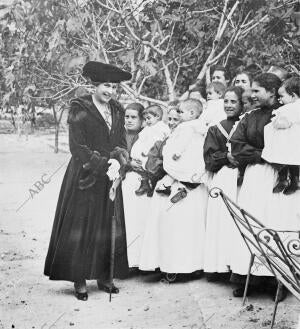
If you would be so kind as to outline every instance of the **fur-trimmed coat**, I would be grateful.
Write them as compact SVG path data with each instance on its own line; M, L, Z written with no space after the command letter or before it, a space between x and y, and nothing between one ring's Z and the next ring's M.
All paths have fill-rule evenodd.
M93 103L91 95L72 100L68 119L69 127L69 145L72 156L63 180L58 202L48 252L45 264L44 274L53 280L79 281L83 279L96 279L107 280L109 276L111 241L111 221L113 210L113 205L109 198L109 191L111 184L106 173L108 166L108 160L113 157L119 160L119 156L126 150L126 143L124 123L124 110L118 102L110 100L109 104L112 115L112 126L110 131L101 115ZM126 249L126 240L121 189L118 189L116 200L117 226L115 274L120 277L125 276L128 268ZM94 177L86 187L80 187L79 181Z

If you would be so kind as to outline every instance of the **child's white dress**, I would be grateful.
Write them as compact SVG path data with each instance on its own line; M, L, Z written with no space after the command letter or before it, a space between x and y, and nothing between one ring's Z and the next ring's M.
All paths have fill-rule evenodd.
M131 151L131 158L133 159L142 161L142 166L145 170L145 165L147 161L148 157L147 156L150 150L154 145L156 141L163 140L167 138L170 133L169 127L162 121L158 121L155 125L151 126L147 126L139 133L137 141L134 144Z
M272 122L265 126L264 133L265 145L262 154L262 158L271 163L274 163L290 165L300 165L300 148L298 144L300 140L300 99L292 103L287 104L274 111L275 116L272 120ZM286 126L286 129L276 129L277 124Z
M176 180L194 183L203 183L203 176L205 172L205 166L203 156L203 146L205 137L203 134L201 121L198 119L180 123L174 130L167 140L163 150L163 166L165 171ZM174 154L179 157L176 161L174 158Z
M203 112L199 118L199 120L201 124L201 129L203 134L206 135L207 132L209 128L210 127L215 125L221 121L226 119L227 118L226 114L224 110L224 101L223 99L219 99L217 100L208 100L204 109Z

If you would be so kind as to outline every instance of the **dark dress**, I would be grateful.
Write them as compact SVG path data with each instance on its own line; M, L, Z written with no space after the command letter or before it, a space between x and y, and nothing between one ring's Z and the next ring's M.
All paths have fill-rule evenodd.
M264 147L264 128L271 120L272 115L272 111L278 108L280 104L276 103L272 106L266 107L262 107L245 114L244 118L240 121L233 136L231 137L232 154L238 161L243 167L249 164L254 164L263 162L263 159L261 157L262 151Z
M205 168L209 171L215 173L219 171L222 167L226 165L230 167L231 165L227 157L228 150L227 145L227 139L216 125L211 127L210 127L207 133L204 144L204 154ZM236 118L232 118L220 121L220 123L229 135L234 125L239 118Z
M265 125L271 122L272 115L272 111L278 108L280 104L276 103L274 105L267 107L262 107L245 114L243 118L239 123L231 139L232 154L244 168L249 164L261 164L265 162L261 157L262 151L264 147L264 129ZM266 283L274 286L274 279L269 277L251 275L250 280L250 284L255 285L264 284ZM231 281L238 284L244 284L247 276L234 273L232 274ZM257 187L259 189L259 184L263 184L263 182L258 182Z
M72 157L70 161L63 180L56 211L48 252L45 263L44 274L53 280L79 281L85 279L94 279L107 280L109 276L111 243L111 221L113 210L113 203L108 199L111 183L106 173L108 166L107 162L117 147L126 149L126 144L124 124L124 110L118 102L111 100L109 104L112 115L112 126L110 131L101 115L93 103L91 95L72 100L68 119L69 127L69 144ZM118 189L116 200L117 227L116 248L115 275L121 277L127 274L128 267L126 249L126 239L121 189ZM79 180L93 174L96 178L96 182L91 186L85 189L79 189Z

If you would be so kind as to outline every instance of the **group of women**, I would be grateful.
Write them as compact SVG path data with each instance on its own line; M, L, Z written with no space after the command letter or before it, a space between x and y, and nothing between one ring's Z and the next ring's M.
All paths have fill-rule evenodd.
M237 297L243 294L245 279L249 266L250 254L221 198L209 198L209 192L212 187L219 187L242 207L255 216L267 226L276 229L299 229L300 210L299 206L300 192L298 191L290 195L272 192L278 177L275 166L266 162L261 156L264 145L264 127L270 124L275 111L280 105L278 91L283 82L278 75L269 72L260 74L252 78L248 72L240 72L224 93L224 108L226 119L208 128L203 149L203 153L208 177L207 181L188 193L187 197L175 204L171 204L169 199L157 192L152 198L145 196L136 196L134 191L139 185L140 169L134 162L122 185L124 204L129 266L148 271L158 269L174 280L176 273L190 273L204 269L208 280L213 281L231 277L231 281L236 284L233 294ZM128 136L136 135L136 139L143 124L142 108L137 108L137 104L131 104L125 111L125 125ZM260 286L266 287L266 282L270 284L270 290L275 293L276 289L275 281L269 278L273 275L262 265L253 268L248 294ZM172 102L168 112L168 120L174 129L181 121ZM220 68L215 81L221 81L223 73ZM190 93L189 97L196 97L203 100L204 96ZM224 73L222 83L229 85ZM286 294L284 290L280 299Z
M215 69L211 81L224 84L225 93L222 97L224 104L224 120L207 126L203 152L206 170L206 179L189 190L186 196L174 204L163 194L155 192L152 196L135 194L140 185L144 170L139 162L130 157L131 148L138 139L144 124L143 117L144 106L138 102L128 105L124 112L119 103L114 100L116 83L131 79L131 74L112 65L89 61L83 68L83 74L95 87L95 94L80 97L72 101L69 116L70 148L72 156L63 181L54 221L44 272L51 280L65 280L74 282L75 296L81 300L88 300L86 280L97 280L99 290L114 293L120 292L111 280L112 232L116 247L114 276L125 277L129 268L151 271L159 269L174 281L176 274L205 271L209 280L217 280L224 274L233 274L232 279L239 284L233 295L240 296L247 272L250 255L221 200L209 198L209 190L215 186L221 188L235 201L270 227L299 228L299 190L290 195L272 193L277 177L276 168L262 159L261 154L264 144L264 127L270 123L273 112L280 106L278 90L283 81L274 73L263 73L252 79L249 73L242 72L236 76L231 86L223 68ZM181 121L182 105L185 100L170 104L166 119L172 135ZM121 189L117 190L115 208L109 197L110 188L116 177L110 173L120 170L122 178ZM199 119L205 112L205 95L197 88L186 94L190 99L199 98L203 104L204 109ZM113 211L117 217L116 229L112 229L111 222ZM253 273L257 277L271 274L264 271Z

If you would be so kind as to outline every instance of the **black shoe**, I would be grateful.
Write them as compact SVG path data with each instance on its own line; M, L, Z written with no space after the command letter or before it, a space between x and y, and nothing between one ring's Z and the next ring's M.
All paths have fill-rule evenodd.
M108 286L108 285L101 283L98 281L97 282L98 289L104 291L108 293L117 294L119 293L119 290L113 283L111 287Z
M82 293L82 292L75 291L75 296L78 300L87 301L88 299L88 293L86 292Z
M291 182L290 185L288 185L285 189L284 187L283 194L288 195L292 194L297 191L298 187L298 186L297 182Z
M155 191L160 194L168 196L171 194L171 188L172 187L168 186L162 189L160 188L157 188Z
M151 190L148 180L142 180L141 183L140 187L135 191L135 193L138 197L139 196L143 195L147 193Z
M288 292L287 288L285 286L281 286L279 292L278 298L278 302L280 302L284 300L287 296ZM275 301L276 297L277 289L277 287L275 293L273 296L273 301Z
M273 193L279 193L284 191L289 185L287 180L281 180L283 181L279 181L275 186L273 189Z
M187 196L187 192L185 188L179 188L177 193L172 197L170 201L173 203L176 203L183 199Z
M155 190L151 189L147 191L147 197L152 197L154 193L154 191Z

